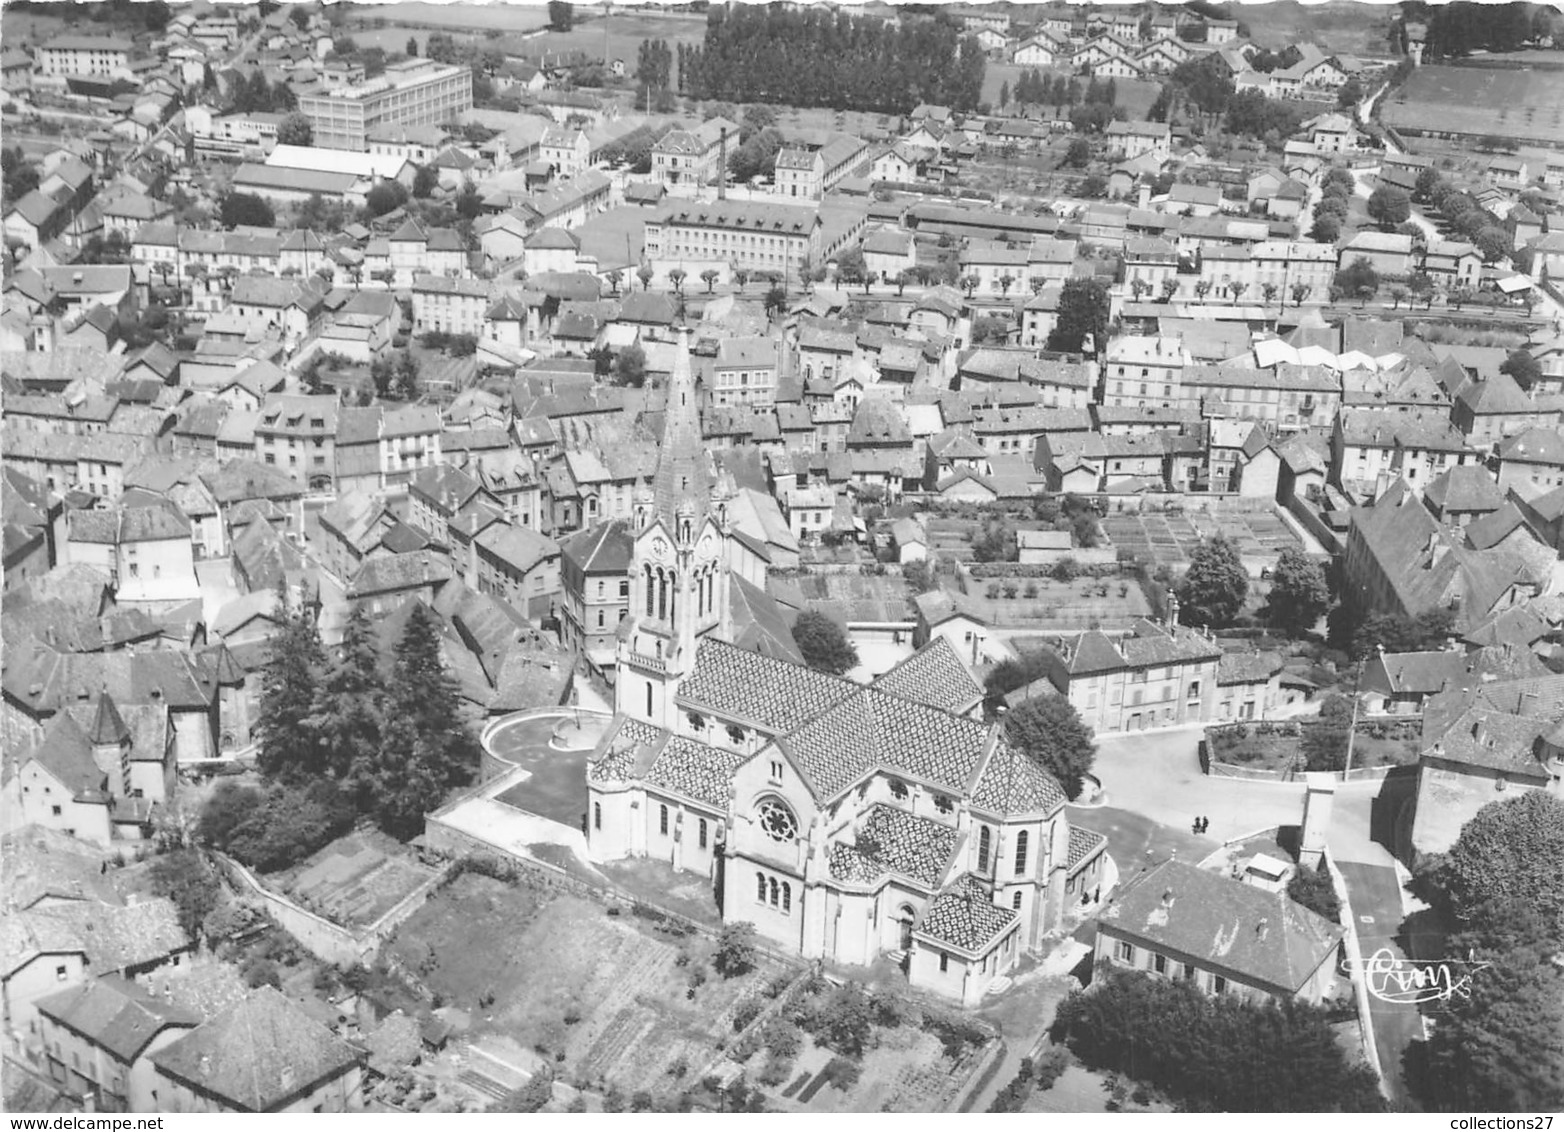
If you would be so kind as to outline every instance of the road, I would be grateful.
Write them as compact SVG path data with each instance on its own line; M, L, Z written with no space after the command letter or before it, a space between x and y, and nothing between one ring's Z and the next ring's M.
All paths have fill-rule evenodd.
M1348 890L1361 948L1366 958L1385 948L1398 960L1410 958L1403 941L1402 926L1406 916L1398 876L1391 866L1342 860L1337 862ZM1370 996L1370 1014L1383 1075L1392 1099L1400 1106L1407 1106L1409 1099L1403 1072L1403 1056L1409 1044L1424 1037L1422 1017L1415 1005L1388 1003Z

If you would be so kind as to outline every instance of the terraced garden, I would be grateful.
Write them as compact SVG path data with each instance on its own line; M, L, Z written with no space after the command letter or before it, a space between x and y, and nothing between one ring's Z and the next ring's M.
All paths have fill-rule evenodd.
M580 897L511 885L469 872L432 899L403 925L391 947L398 960L447 1003L472 1012L474 1031L501 1034L555 1062L566 1080L617 1086L628 1092L666 1090L686 1074L694 1079L719 1056L718 1042L731 1039L734 1007L783 969L765 959L749 975L725 980L711 971L712 944L702 937L625 914L613 917L603 905Z

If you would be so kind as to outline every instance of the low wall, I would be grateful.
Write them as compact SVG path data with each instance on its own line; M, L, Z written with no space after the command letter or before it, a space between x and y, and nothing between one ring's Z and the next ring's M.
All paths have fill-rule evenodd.
M1305 500L1295 494L1288 503L1287 511L1299 524L1302 528L1317 540L1326 551L1334 555L1342 554L1343 549L1340 537L1324 522L1320 512L1308 504Z
M376 957L381 938L371 935L361 937L338 925L301 907L285 896L266 888L248 868L223 854L214 852L213 856L220 862L231 881L251 900L261 905L270 917L316 957L339 966L349 967L356 963L368 964Z

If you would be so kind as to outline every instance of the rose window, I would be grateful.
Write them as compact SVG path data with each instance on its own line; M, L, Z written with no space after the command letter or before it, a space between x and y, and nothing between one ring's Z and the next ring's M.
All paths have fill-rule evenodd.
M797 835L797 822L793 814L784 804L774 799L768 799L761 802L758 808L759 823L762 830L768 837L777 842L785 842L793 840Z

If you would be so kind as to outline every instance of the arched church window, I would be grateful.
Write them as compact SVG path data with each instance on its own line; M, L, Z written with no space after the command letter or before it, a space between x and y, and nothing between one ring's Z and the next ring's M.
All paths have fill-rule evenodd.
M774 842L785 843L794 840L798 834L798 825L797 820L790 808L778 798L768 797L760 802L756 810L761 831Z
M756 876L757 884L757 901L763 903L766 901L766 880L764 876L757 872Z
M784 882L781 887L781 909L784 914L789 914L791 907L791 888L789 883Z
M774 907L779 904L779 886L778 881L774 878L769 879L769 903Z
M1022 875L1026 871L1029 835L1027 831L1023 830L1017 835L1014 865L1017 876Z
M988 871L991 848L991 829L985 825L980 827L978 849L978 861L977 868L980 873Z
M648 680L646 687L646 714L649 719L653 714L653 684Z
M648 564L644 569L645 600L646 604L645 616L652 617L654 609L654 587L652 567Z

